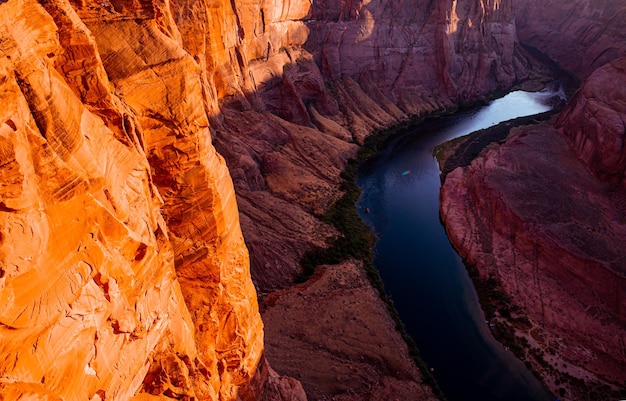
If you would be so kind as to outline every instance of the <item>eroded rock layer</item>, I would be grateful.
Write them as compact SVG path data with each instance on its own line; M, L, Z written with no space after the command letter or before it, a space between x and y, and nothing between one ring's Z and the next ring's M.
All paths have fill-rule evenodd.
M274 357L276 368L289 375L300 379L310 399L323 399L330 394L337 400L436 400L432 390L423 384L423 380L415 369L413 360L408 355L407 345L395 329L396 324L390 317L376 290L372 288L361 264L353 260L334 266L325 266L318 268L314 276L307 282L288 289L272 293L263 304L262 313L268 332L267 348L268 356ZM313 320L323 327L322 332L308 323Z
M587 168L599 179L605 182L626 188L626 131L626 56L615 60L594 72L584 83L561 115L556 125L568 138L575 153Z
M504 145L487 150L468 167L454 171L446 178L441 195L441 214L452 241L469 263L476 266L483 279L499 283L512 301L514 312L512 321L518 344L527 344L526 357L555 393L563 390L571 399L600 399L623 398L626 323L624 312L626 288L625 229L624 155L625 125L624 60L626 37L626 5L620 1L562 2L548 1L514 2L518 40L540 50L584 81L563 112L550 124L514 130Z
M507 88L538 70L538 64L522 50L516 40L515 20L510 1L472 1L468 2L408 0L375 2L363 1L347 2L325 1L283 4L281 16L264 5L259 12L248 8L249 15L260 15L257 25L243 23L242 37L249 38L248 26L255 26L255 43L266 37L265 45L254 47L244 39L235 49L246 56L255 87L252 94L226 96L221 100L225 106L216 137L216 147L225 157L233 176L241 207L243 231L252 256L252 274L257 286L264 290L288 286L299 270L299 261L305 249L322 245L330 232L312 217L321 214L337 196L338 174L348 158L354 156L357 146L374 130L414 116L453 107L460 101L470 100L494 90ZM299 35L278 34L273 29L288 23ZM257 114L258 108L271 112L271 116ZM262 19L266 28L259 28Z
M562 66L582 79L588 77L593 71L616 58L626 55L626 4L620 0L578 1L565 2L556 0L532 0L528 1L515 1L516 24L520 42L536 47Z

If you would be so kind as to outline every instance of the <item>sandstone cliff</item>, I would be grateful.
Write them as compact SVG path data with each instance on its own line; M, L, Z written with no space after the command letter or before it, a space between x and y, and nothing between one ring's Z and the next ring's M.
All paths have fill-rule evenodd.
M509 322L508 341L526 348L522 355L556 393L563 390L569 399L602 399L623 398L626 357L624 339L626 320L624 313L626 289L626 225L624 179L624 148L626 117L624 106L625 19L626 7L622 2L561 2L549 1L514 2L519 40L540 50L584 81L563 112L550 123L514 129L504 145L489 147L470 165L452 172L445 178L441 194L441 215L452 242L469 264L476 267L482 279L500 286L512 304L495 319Z
M302 12L295 2L281 7L291 10L282 16L303 35L268 34L278 22L267 16L273 15L264 6L261 11L249 11L250 15L263 14L266 28L261 29L256 24L255 38L267 38L266 45L254 47L265 51L252 52L244 40L238 48L248 61L256 91L245 96L224 97L223 124L217 126L216 147L225 157L234 180L242 215L242 229L252 256L252 275L257 286L268 290L287 286L299 272L298 262L306 248L324 245L324 240L331 232L312 217L321 214L337 196L338 174L348 158L355 154L356 146L373 130L413 116L447 108L497 89L503 89L529 76L539 66L520 47L516 39L515 19L510 1L472 1L468 2L408 0L379 2L357 1L351 2L315 1ZM250 37L248 31L244 23L242 37ZM273 113L259 115L259 109Z
M13 0L1 3L2 123L2 267L0 274L2 300L0 386L6 399L47 396L56 399L128 399L138 393L205 399L258 399L264 381L257 381L259 389L250 384L262 362L263 331L248 267L248 254L242 239L232 183L224 162L212 147L208 118L212 112L205 72L184 48L168 3L136 2L33 2Z
M575 153L585 166L601 181L626 188L626 149L624 145L626 138L625 126L626 118L626 60L626 56L614 61L595 71L583 84L559 118L556 124L568 138Z
M293 322L305 317L318 323L346 317L346 313L336 306L342 292L333 287L315 297L315 305L307 306L305 298L288 289L300 271L299 260L306 249L325 246L326 237L335 233L317 218L338 197L339 172L372 130L414 116L452 107L458 102L472 99L496 89L503 89L528 76L538 66L517 44L511 2L414 1L313 2L307 16L289 22L291 27L303 27L305 37L270 36L262 54L251 55L245 40L238 48L241 54L246 54L256 90L223 97L221 120L216 123L215 146L225 157L234 180L245 239L250 250L253 279L262 296L263 318L268 326L266 340L268 358L272 364L302 380L304 388L312 399L383 399L392 393L415 394L420 379L398 361L396 348L383 346L369 350L371 357L362 358L362 326L346 323L343 330L331 331L326 323L317 328L293 328ZM355 292L350 289L347 299L354 317L375 312L384 315L383 305L349 301ZM393 344L397 338L383 324L364 326L383 344ZM344 264L321 271L320 282L334 282L334 276L352 276L352 268ZM273 14L262 8L265 24L278 24L267 17ZM254 38L261 38L270 28L258 29ZM427 390L419 390L423 397L434 397ZM244 26L242 37L250 37ZM266 294L278 288L286 291Z
M528 0L530 1L515 1L516 25L520 42L536 47L567 70L584 79L598 68L614 59L626 54L626 4L622 1L609 0L589 1Z

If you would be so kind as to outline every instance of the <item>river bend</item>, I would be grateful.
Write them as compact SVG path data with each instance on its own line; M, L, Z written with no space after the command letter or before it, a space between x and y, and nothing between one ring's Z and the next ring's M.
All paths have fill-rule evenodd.
M450 401L505 401L554 400L542 385L523 364L493 338L478 301L474 287L460 258L451 245L439 218L439 168L432 154L434 147L440 143L515 118L549 111L555 97L563 96L561 91L547 89L540 92L515 91L484 106L443 118L423 123L391 141L385 149L363 166L356 181L363 190L358 205L362 218L372 227L378 238L375 249L374 263L383 280L386 290L391 296L408 332L417 344L422 356Z

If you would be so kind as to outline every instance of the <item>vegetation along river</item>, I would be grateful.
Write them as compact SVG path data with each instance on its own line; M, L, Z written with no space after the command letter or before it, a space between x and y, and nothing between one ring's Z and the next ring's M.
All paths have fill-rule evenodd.
M439 218L440 170L432 154L434 146L446 141L518 117L536 114L550 110L555 97L562 96L562 92L553 88L537 92L514 91L484 106L458 113L452 116L423 123L391 141L385 149L361 168L357 181L363 191L358 204L360 215L373 229L378 238L376 245L374 263L383 280L386 290L392 298L409 335L413 338L443 391L450 401L497 400L516 401L553 400L537 378L509 351L493 338L481 308L473 285L462 261L451 245Z

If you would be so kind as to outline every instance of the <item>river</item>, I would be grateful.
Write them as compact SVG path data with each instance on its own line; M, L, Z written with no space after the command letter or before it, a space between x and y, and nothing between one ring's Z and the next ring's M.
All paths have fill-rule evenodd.
M515 91L482 107L457 113L452 116L425 122L390 142L386 148L362 167L356 180L363 191L358 206L362 219L372 227L377 237L374 262L409 334L415 341L422 355L449 401L505 401L554 400L541 383L514 355L493 338L479 303L475 290L461 259L451 245L439 218L439 196L440 184L438 164L432 155L433 148L440 143L518 117L537 114L551 109L554 98L562 95L561 91L547 89L540 92Z

